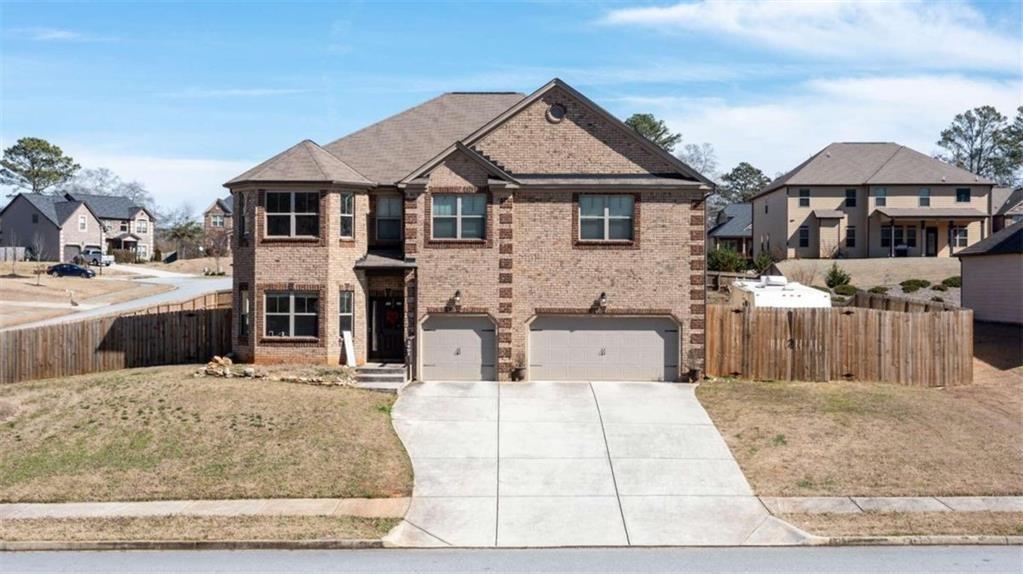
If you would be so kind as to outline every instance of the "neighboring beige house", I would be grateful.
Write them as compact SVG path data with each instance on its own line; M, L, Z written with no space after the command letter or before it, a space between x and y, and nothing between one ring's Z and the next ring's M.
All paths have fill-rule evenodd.
M344 362L350 350L356 363L388 361L407 364L411 378L423 380L508 380L514 370L534 380L681 380L704 365L704 200L713 184L557 78L527 97L516 93L447 93L324 146L305 140L226 183L234 198L235 351L241 359L259 362ZM343 348L346 333L355 348Z
M773 182L753 198L753 241L754 255L766 250L777 260L792 258L825 258L839 256L854 258L913 256L948 257L991 234L989 198L994 182L895 143L833 143Z
M102 248L104 241L104 229L96 215L87 204L57 195L18 193L0 212L0 246L20 246L31 250L34 257L44 261L71 261L86 248Z
M958 253L961 264L962 290L962 306L973 310L975 320L1017 324L1023 325L1023 223L1016 223L1006 227L983 240Z
M106 251L121 249L132 251L141 259L149 259L153 253L156 220L153 214L146 208L137 204L129 198L118 196L95 195L75 193L65 193L65 199L84 202L97 216L103 224L105 232Z
M232 217L233 201L230 195L224 198L218 198L203 212L203 231L208 243L217 240L222 233L229 237L233 229L233 221ZM225 245L229 248L229 242Z

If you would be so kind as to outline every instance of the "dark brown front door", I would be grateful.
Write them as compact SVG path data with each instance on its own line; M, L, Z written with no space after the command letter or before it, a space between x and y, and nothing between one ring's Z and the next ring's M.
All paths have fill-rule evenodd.
M934 227L927 227L925 230L925 256L932 257L936 257L937 255L938 229Z
M395 360L404 358L404 340L403 335L404 313L403 299L399 297L376 297L370 296L369 343L369 358L379 360Z

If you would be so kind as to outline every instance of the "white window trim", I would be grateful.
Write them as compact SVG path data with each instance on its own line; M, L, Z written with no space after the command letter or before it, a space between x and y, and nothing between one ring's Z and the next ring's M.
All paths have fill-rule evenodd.
M355 324L355 302L354 291L348 290L341 290L339 296L339 336L343 333L340 327L342 322L341 319L349 317L354 336ZM342 311L344 307L343 302L346 295L350 298L349 312Z
M918 207L930 207L931 203L931 189L928 187L921 187L918 191Z
M78 230L81 232L87 232L88 229L87 224L87 219L85 215L80 215L78 221Z
M249 236L249 230L246 223L245 196L243 193L238 193L237 198L236 205L239 217L238 218L238 223L240 236L245 237Z
M314 297L319 299L319 294L313 292L281 291L267 291L264 296L264 336L271 338L318 338L318 334L314 336L299 336L295 335L295 316L310 316L317 317L317 331L319 328L319 324L318 313L296 312L295 300L296 296L303 297ZM267 329L269 324L268 318L271 316L287 316L289 320L288 323L288 334L283 335L267 333ZM287 296L289 301L289 311L285 313L276 312L272 313L267 311L269 297ZM317 307L320 308L320 302L317 300Z
M136 224L135 228L137 234L148 234L148 220L140 219L141 220L136 220Z
M964 248L968 246L969 237L968 228L958 226L953 228L952 235L953 247L958 248ZM962 240L960 244L960 239Z
M875 207L880 207L887 206L887 187L879 187L874 190Z
M269 204L269 194L289 194L289 212L270 212L264 206L264 226L266 238L315 238L319 237L319 231L313 235L300 235L296 234L296 218L306 216L316 216L319 224L320 213L318 209L316 212L295 212L295 200L297 194L311 194L316 196L318 206L319 202L319 192L315 191L291 191L274 190L266 192L265 204ZM271 235L269 232L269 217L289 216L289 233L286 235Z
M798 198L797 206L801 208L807 208L811 206L811 189L797 189L797 200ZM806 205L802 205L804 200L806 200ZM803 192L807 192L804 197Z
M615 216L610 215L610 208L609 201L604 207L603 214L598 216L583 216L582 209L581 200L583 196L580 196L577 215L579 222L577 239L581 242L630 242L635 241L635 211L636 199L633 195L632 214L628 216L615 215ZM603 237L598 239L584 239L582 236L582 224L583 220L603 220ZM614 239L610 238L611 220L630 221L630 237L626 239L618 238ZM593 197L603 197L607 198L614 197L622 194L586 194L586 196Z
M239 290L240 305L239 314L239 337L246 337L250 334L251 324L251 304L250 293L248 289Z
M347 235L340 231L340 237L344 239L355 239L355 215L356 211L355 200L355 193L349 191L347 192L341 192L340 196L341 200L341 205L339 215L341 223L347 220L351 221L350 230L351 228L351 233ZM344 213L345 197L350 198L350 213ZM338 228L343 229L343 224Z
M223 228L225 224L225 216L222 214L211 214L211 227L219 228Z
M487 198L485 194L437 194L431 196L431 239L439 241L482 241L486 239L488 231L486 218L488 202ZM480 215L463 215L462 210L462 201L464 196L475 196L480 195L484 197L484 212ZM456 197L456 211L454 215L437 215L434 206L434 201L436 197L450 197ZM454 219L456 224L456 230L455 237L436 237L434 231L436 228L435 222L437 218L444 219ZM462 223L463 219L480 219L482 223L482 230L483 232L481 237L462 237Z

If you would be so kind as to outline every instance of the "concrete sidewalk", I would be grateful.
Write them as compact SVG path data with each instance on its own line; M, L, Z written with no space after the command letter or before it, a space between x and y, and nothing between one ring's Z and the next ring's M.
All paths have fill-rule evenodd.
M764 505L774 514L802 513L811 514L856 514L870 512L902 513L933 512L1023 512L1023 496L955 496L951 497L760 497Z
M0 504L0 519L114 517L190 516L349 516L373 518L400 518L404 516L409 505L409 498L352 498L348 499L330 498L315 499L247 499L225 500L113 502L37 503L12 503Z

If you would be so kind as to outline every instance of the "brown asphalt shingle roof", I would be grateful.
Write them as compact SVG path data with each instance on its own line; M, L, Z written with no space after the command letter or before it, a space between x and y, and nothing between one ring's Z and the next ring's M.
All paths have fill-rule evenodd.
M324 146L326 150L374 182L381 184L393 184L408 175L454 143L475 131L525 97L522 93L454 93L445 94L376 123Z
M289 181L346 183L360 185L369 185L373 183L357 171L310 140L305 140L271 158L229 181L227 185L245 182L278 182Z
M901 145L890 142L838 142L831 144L795 168L776 179L762 190L761 195L785 186L812 185L873 185L924 184L992 184L991 181Z

